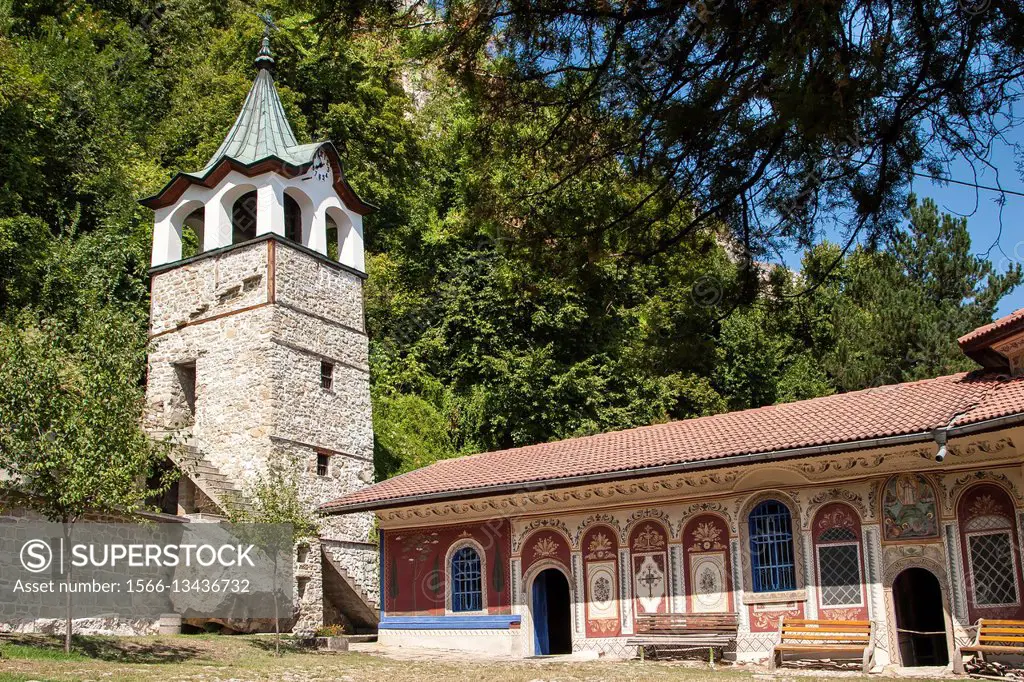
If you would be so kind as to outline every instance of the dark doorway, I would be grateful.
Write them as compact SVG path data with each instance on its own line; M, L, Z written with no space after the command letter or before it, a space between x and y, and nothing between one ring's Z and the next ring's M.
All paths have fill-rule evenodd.
M909 568L898 575L893 584L893 596L901 661L904 666L944 666L949 662L942 594L938 579L928 570L921 568Z
M146 504L157 509L162 513L174 515L178 514L179 492L179 480L175 480L168 489L159 494L150 495L146 499ZM164 486L168 476L172 475L175 466L168 458L158 463L146 480L147 490L158 490Z
M535 638L535 655L568 654L572 652L571 629L571 602L569 586L566 577L558 569L548 569L543 571L535 578L532 590L534 638Z

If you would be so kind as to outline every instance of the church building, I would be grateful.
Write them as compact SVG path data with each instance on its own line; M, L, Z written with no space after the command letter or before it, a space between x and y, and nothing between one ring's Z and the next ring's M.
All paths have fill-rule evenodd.
M961 337L961 350L980 365L976 371L809 400L451 459L373 485L373 439L363 295L363 218L374 210L347 184L337 149L329 142L299 145L274 86L269 39L265 36L256 64L259 73L235 123L204 169L178 174L143 204L155 210L146 422L151 434L180 442L175 462L187 475L160 502L163 512L191 522L217 521L275 466L295 474L301 497L323 513L320 537L296 548L297 632L339 622L354 631L378 629L382 643L496 652L520 656L588 651L613 656L633 656L639 621L655 614L718 614L736 625L733 655L742 660L766 659L778 641L781 618L871 622L875 665L945 665L978 618L1024 618L1022 556L1024 529L1024 310Z
M961 337L960 347L981 366L972 372L796 402L446 460L347 494L321 507L326 515L376 514L380 532L381 643L499 652L518 656L589 651L615 656L634 656L638 621L653 614L731 614L736 623L734 653L738 660L765 660L779 641L782 617L872 622L875 665L945 665L968 636L965 628L981 618L1023 619L1021 558L1024 529L1024 310Z

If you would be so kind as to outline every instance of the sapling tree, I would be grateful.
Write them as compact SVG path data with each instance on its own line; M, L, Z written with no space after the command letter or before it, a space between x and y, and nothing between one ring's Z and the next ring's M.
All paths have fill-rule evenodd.
M318 528L313 513L302 500L299 493L299 463L285 453L277 451L270 457L266 470L257 475L243 492L242 498L229 502L229 517L232 522L253 525L239 532L244 535L254 535L253 541L274 559L274 592L275 654L280 656L280 622L279 601L276 597L278 577L279 558L285 551L290 555L298 539L317 536ZM280 525L290 526L290 533L281 534Z
M102 311L87 313L72 335L65 325L49 320L37 321L26 316L11 324L0 324L0 485L0 494L9 501L30 508L52 522L62 523L65 543L70 543L74 523L87 516L113 516L129 520L145 508L147 496L164 492L173 483L175 472L159 469L169 454L169 445L151 440L142 429L143 394L139 381L145 334L119 313ZM64 649L69 653L72 633L71 590L67 592ZM64 578L70 584L70 568Z

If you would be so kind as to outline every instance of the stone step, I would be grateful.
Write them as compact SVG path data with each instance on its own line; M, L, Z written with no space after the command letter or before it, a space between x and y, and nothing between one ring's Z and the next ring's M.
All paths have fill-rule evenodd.
M179 465L202 492L206 494L221 510L228 512L229 506L245 509L252 509L251 504L247 501L229 478L225 475L202 454L194 445L184 445L180 447L181 454L175 459Z
M340 583L329 581L326 572L324 576L324 592L357 628L357 633L370 633L376 629L379 619L379 606L365 592L346 570L337 563L326 549L322 547L321 556L323 566L333 572L340 579ZM345 590L350 596L347 600L345 596Z
M190 476L194 479L201 479L212 485L224 485L233 487L227 477L221 474L193 474Z

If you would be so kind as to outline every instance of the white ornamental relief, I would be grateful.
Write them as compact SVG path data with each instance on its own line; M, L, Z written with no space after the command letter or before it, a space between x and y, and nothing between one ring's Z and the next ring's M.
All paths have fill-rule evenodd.
M665 595L665 579L664 572L652 556L648 555L644 559L636 573L635 580L635 591L642 613L656 613Z
M618 616L614 592L616 579L614 562L596 562L587 564L586 570L589 589L588 619L592 621L610 619L617 623Z

